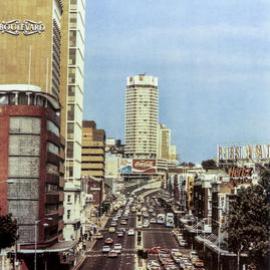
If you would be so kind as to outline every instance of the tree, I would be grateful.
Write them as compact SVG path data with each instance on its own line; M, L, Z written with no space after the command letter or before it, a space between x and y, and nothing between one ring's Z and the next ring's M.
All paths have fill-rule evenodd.
M270 227L270 206L267 200L267 194L264 187L260 184L258 185L252 185L249 187L240 189L235 199L231 201L229 213L225 228L228 233L228 246L229 250L237 254L237 264L239 270L239 261L241 253L246 253L248 256L249 263L254 263L258 269L264 269L263 263L268 255L270 255L269 248L269 244L270 235L269 231Z
M211 159L207 160L202 161L201 166L202 164L203 169L207 170L206 171L210 169L217 169L218 167L215 160Z
M16 220L13 220L11 214L6 215L0 216L0 250L5 248L10 247L14 245L16 240L17 240L17 232L18 226Z
M194 163L190 162L183 162L179 165L181 166L188 167L193 167L196 165Z

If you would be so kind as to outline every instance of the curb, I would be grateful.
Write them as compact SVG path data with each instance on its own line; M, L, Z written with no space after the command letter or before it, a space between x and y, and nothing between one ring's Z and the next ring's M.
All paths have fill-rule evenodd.
M72 269L72 270L76 270L80 268L79 267L82 265L86 258L85 252L90 251L92 250L97 241L98 240L95 240L91 241L91 242L88 248L84 253L81 258L80 258L78 262ZM103 223L101 227L103 229L106 225L109 219L109 217L107 216L103 219L105 219L104 221L104 225Z

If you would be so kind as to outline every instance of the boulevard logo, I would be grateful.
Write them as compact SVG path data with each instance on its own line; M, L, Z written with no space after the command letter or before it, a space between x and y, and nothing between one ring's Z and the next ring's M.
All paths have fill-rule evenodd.
M0 32L2 32L2 34L6 33L17 36L21 34L21 33L26 36L32 35L35 34L40 34L45 31L45 25L41 22L37 22L30 20L26 20L22 21L18 20L13 20L9 21L6 21L8 22L2 21L0 24Z

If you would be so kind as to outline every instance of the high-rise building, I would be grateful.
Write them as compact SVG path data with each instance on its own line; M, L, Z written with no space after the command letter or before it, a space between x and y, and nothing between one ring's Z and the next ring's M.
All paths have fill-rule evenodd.
M9 0L11 1L2 1L0 13L1 17L0 30L1 34L0 53L1 51L0 66L0 84L28 84L37 85L41 90L58 98L60 95L60 78L61 34L61 17L63 13L63 1L59 0L43 0L37 1L33 0L23 1Z
M168 128L163 124L159 124L158 127L158 131L157 142L158 140L157 146L158 158L160 159L164 159L169 160L170 158L170 154L171 136L171 130Z
M145 159L152 159L157 157L157 140L158 110L158 79L155 77L142 74L126 78L127 82L125 106L125 157Z
M63 238L63 221L64 151L65 124L66 120L65 113L66 79L65 64L68 50L67 45L67 17L68 0L33 0L21 1L11 0L2 2L0 13L1 17L0 28L1 35L0 50L0 150L0 180L1 214L11 213L18 220L20 253L27 249L28 262L32 264L34 251L35 243L39 253L43 253L45 249L50 249L50 253L58 254L58 250L52 247ZM39 268L44 268L45 261L37 257ZM68 250L73 247L69 245L61 250ZM51 262L46 262L49 269Z
M83 121L83 128L82 151L82 177L88 177L90 176L99 179L104 179L105 175L105 154L106 138L105 131L101 129L96 129L96 123L93 121Z
M65 194L64 205L65 206L64 221L65 225L64 230L64 238L67 240L79 240L81 231L84 231L83 221L85 217L84 207L85 209L85 191L81 182L81 166L82 134L83 105L84 87L84 63L85 41L85 0L69 0L69 4L67 7L67 24L65 28L69 37L66 41L68 45L67 60L63 67L67 75L67 79L63 83L63 87L66 87L67 96L64 101L66 105L66 125L62 127L65 129L66 144L65 161L65 177L66 181L64 189Z
M66 139L67 143L66 152L66 179L71 180L76 179L80 179L81 175L81 153L82 131L83 107L84 83L84 62L85 40L85 0L70 0L69 11L69 19L68 32L69 38L68 45L69 49L68 54L68 66L67 74L68 72L67 89L67 118Z

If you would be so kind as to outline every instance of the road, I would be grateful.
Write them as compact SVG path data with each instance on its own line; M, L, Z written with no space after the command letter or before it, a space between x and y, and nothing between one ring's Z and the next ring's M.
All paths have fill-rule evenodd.
M108 229L111 222L112 218L110 218L107 223L104 230L101 231L104 237L104 239L97 240L97 241L92 250L92 251L86 253L87 256L86 259L80 268L82 270L95 270L99 269L106 270L111 270L115 269L124 270L133 270L135 262L135 236L129 236L125 233L123 237L117 237L116 233L109 233ZM107 255L103 254L101 250L104 244L104 240L108 237L113 238L114 243L118 243L122 244L123 250L122 254L116 258L108 258ZM119 227L124 228L135 228L135 220L136 216L130 213L127 225L117 225L117 230Z
M123 237L117 237L117 233L109 233L108 229L112 220L112 215L109 219L103 231L101 231L104 236L104 239L98 240L91 251L86 252L86 258L85 260L79 269L84 270L134 270L137 259L137 248L135 245L136 236L129 236L125 233ZM165 249L180 248L172 232L172 228L167 228L163 225L157 224L151 224L148 228L135 229L142 232L143 248L147 249L158 246ZM107 255L102 253L102 247L104 244L104 240L108 237L113 238L114 242L122 244L123 249L122 254L115 258L108 258ZM156 200L152 199L153 194L148 197L146 197L144 201L143 206L149 209L150 207L154 208L154 214L164 213L164 209L158 204ZM117 224L117 230L120 228L134 228L139 223L135 221L138 219L137 214L129 212L128 225L123 225ZM182 252L188 254L190 250L182 248ZM149 219L151 218L152 214L150 213ZM143 222L143 217L140 218Z

